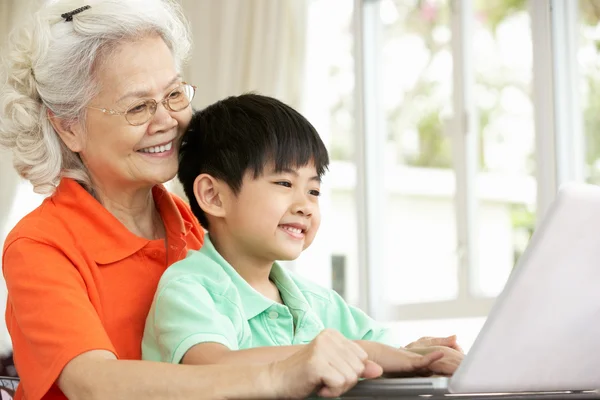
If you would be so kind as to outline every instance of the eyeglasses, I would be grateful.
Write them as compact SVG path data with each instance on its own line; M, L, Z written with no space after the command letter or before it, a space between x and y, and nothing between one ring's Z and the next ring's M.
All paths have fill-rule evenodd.
M129 106L125 112L121 112L110 109L88 106L87 108L99 110L106 114L113 116L118 115L124 115L126 120L130 125L137 126L142 125L149 121L155 114L160 102L168 110L175 112L181 111L188 107L195 95L197 87L184 82L173 90L162 100L158 102L153 99L139 100Z

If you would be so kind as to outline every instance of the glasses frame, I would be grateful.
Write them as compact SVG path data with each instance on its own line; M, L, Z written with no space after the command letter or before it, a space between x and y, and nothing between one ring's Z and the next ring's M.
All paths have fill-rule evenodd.
M124 116L128 123L133 126L140 126L150 121L155 114L158 108L158 105L161 104L168 110L172 112L179 112L189 107L196 93L197 87L186 82L182 82L179 85L169 92L165 98L157 102L155 99L150 98L137 100L131 103L124 112L121 112L113 109L91 106L87 106L86 108L98 110L107 115L112 116ZM172 93L185 86L189 86L192 91L188 105L178 110L173 109L169 104L169 100ZM134 107L147 102L153 102L155 107L152 107L148 119L140 123L134 124L127 117L127 115Z

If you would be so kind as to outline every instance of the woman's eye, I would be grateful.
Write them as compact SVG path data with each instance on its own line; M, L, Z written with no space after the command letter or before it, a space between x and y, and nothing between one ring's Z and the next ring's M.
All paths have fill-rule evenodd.
M183 94L182 90L176 90L172 92L171 92L169 96L171 100L172 99L176 99L182 96Z
M291 188L292 186L293 185L289 182L285 181L278 181L274 183L277 185L278 185Z
M144 103L133 107L128 110L128 113L136 114L145 112L147 108L147 105Z
M310 189L309 194L313 196L319 197L321 194L319 190L311 190Z

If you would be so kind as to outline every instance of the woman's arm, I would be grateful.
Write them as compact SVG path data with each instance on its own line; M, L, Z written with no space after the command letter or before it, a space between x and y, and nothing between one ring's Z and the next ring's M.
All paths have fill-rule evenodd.
M75 358L65 367L58 380L59 386L70 400L89 399L128 399L132 398L157 399L192 399L200 397L209 399L276 398L303 398L317 389L320 396L337 397L353 386L359 378L373 378L381 375L383 369L367 359L367 353L357 344L344 338L340 333L332 330L325 330L308 345L302 346L289 357L277 362L251 365L209 365L203 366L179 365L141 361L119 361L108 351L90 351ZM423 357L416 355L404 359L401 370L406 372L419 371L438 359L440 355L432 353Z
M241 366L186 366L164 363L141 361L117 360L111 352L95 350L83 354L75 358L66 365L58 380L58 386L70 400L91 400L144 398L148 400L157 399L187 399L200 398L215 399L238 398L257 398L276 397L280 389L275 381L271 379L268 365L250 368Z

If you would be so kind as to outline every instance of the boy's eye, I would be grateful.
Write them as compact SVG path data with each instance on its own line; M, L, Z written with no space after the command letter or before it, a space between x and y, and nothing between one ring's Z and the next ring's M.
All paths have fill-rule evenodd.
M291 188L292 186L292 184L290 182L286 181L276 181L278 182L273 182L277 185L278 185Z
M317 197L321 195L320 191L318 190L310 190L309 193L310 195L315 196Z

